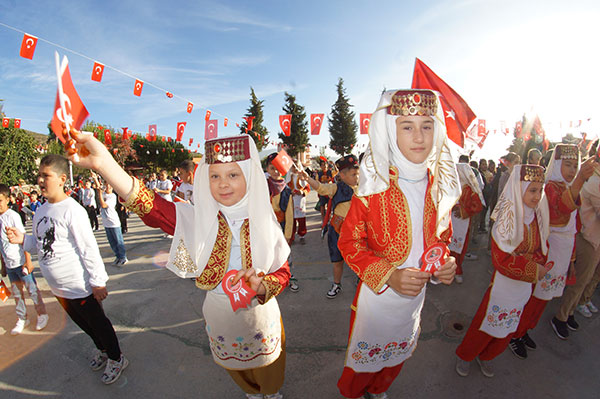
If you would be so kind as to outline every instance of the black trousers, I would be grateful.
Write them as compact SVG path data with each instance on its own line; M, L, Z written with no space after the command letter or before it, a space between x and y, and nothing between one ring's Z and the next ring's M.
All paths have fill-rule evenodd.
M91 337L96 347L100 350L107 353L109 358L116 361L120 359L121 352L117 336L110 321L106 316L100 303L91 295L85 298L73 299L68 299L60 297L56 297L59 302L73 321L89 336Z
M91 206L86 206L85 208L88 214L92 229L98 229L99 227L98 219L96 211L96 208Z

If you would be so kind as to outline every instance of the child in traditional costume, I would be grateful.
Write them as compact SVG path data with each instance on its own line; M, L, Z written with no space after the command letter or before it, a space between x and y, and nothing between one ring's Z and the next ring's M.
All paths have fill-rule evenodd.
M472 169L467 163L458 163L456 166L462 190L459 200L452 212L452 240L449 246L451 256L455 257L457 266L455 278L457 283L463 283L463 273L462 266L467 250L470 235L471 217L481 212L485 203L482 190Z
M504 351L517 327L524 308L532 293L532 285L543 277L545 270L547 246L546 242L549 233L548 220L548 204L543 195L544 171L542 167L535 165L516 165L513 170L494 210L492 217L495 221L492 231L492 262L496 271L479 307L462 342L456 351L457 357L456 371L461 376L468 376L471 361L476 358L485 377L493 377L494 374L489 362Z
M523 359L527 358L527 349L535 350L537 346L527 332L537 325L548 302L553 298L562 296L569 267L575 259L575 235L577 231L576 212L581 203L579 193L586 179L590 177L593 172L592 168L582 168L578 174L579 162L579 149L576 145L560 144L554 148L553 156L546 172L546 179L545 192L549 207L549 217L550 233L548 239L548 271L540 281L536 284L532 295L524 309L518 328L510 342L510 348L517 357Z
M341 280L343 273L343 258L338 247L339 233L346 216L350 207L350 202L357 188L359 177L359 169L357 156L352 155L347 155L336 161L336 166L339 172L338 175L339 179L337 183L323 183L311 178L305 171L301 172L302 177L308 181L312 188L316 190L319 195L328 198L327 212L324 224L327 226L328 244L330 259L333 265L333 282L331 288L327 293L327 297L331 299L336 297L341 292Z
M454 163L448 147L443 110L437 95L432 90L414 90L384 91L377 109L372 116L369 132L370 144L360 164L360 182L341 230L338 246L347 264L360 278L352 308L350 332L344 370L337 386L344 397L355 398L368 394L373 398L387 398L386 392L416 347L420 326L420 313L424 303L425 287L432 274L420 270L420 260L426 248L439 243L448 243L451 235L450 211L460 196L460 187ZM446 284L452 283L456 266L453 258L448 257L433 275Z
M98 171L126 201L126 207L138 214L147 225L160 228L168 234L174 235L167 267L181 278L196 277L196 286L207 291L203 307L206 329L214 361L225 369L245 393L247 398L283 398L279 391L283 383L285 363L285 337L279 308L275 298L286 286L290 276L287 261L290 250L270 205L268 189L254 142L246 135L209 140L205 145L205 155L199 165L194 180L193 203L167 201L142 185L138 180L127 175L118 165L103 145L91 136L72 131L81 155L78 164ZM234 311L222 285L224 275L230 270L239 270L231 283L235 285L242 277L257 294L248 307Z
M299 173L292 171L288 185L292 191L292 195L294 210L294 220L291 241L295 241L295 235L297 232L301 244L305 245L305 236L307 232L306 223L306 196L310 191L310 187L307 181L301 177Z

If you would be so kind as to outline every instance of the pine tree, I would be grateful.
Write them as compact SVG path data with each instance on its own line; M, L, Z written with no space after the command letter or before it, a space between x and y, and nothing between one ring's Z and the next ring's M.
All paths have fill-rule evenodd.
M330 145L331 149L341 156L350 153L354 147L357 141L357 125L355 121L355 113L350 110L350 105L343 86L343 79L339 78L337 85L338 98L332 107L330 115L328 118L330 137Z
M258 100L253 88L251 86L250 99L250 105L244 117L254 117L252 121L252 128L247 131L248 125L246 119L242 124L239 131L243 134L247 132L255 142L259 153L268 143L268 130L263 124L263 106L264 100Z
M0 127L0 152L2 155L2 162L0 162L0 182L9 185L14 185L18 184L19 179L23 179L27 182L34 182L37 171L36 160L39 154L36 150L36 143L34 138L23 129L14 127L14 119L11 119L7 128Z
M278 135L279 139L283 142L286 150L290 156L295 157L296 155L305 151L309 140L308 133L308 124L304 107L296 103L296 97L286 92L284 92L286 104L282 108L285 114L290 114L292 115L290 127L290 136L286 136L282 131Z

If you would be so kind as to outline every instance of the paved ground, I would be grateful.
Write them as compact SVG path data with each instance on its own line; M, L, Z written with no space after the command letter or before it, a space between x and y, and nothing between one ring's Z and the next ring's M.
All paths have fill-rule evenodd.
M95 233L111 279L108 284L110 295L103 305L117 331L124 352L131 362L119 381L112 386L104 386L100 381L100 372L93 373L87 366L92 347L91 340L68 319L51 294L39 271L35 272L51 316L48 328L37 333L31 324L21 336L9 335L15 321L14 302L0 303L0 398L107 398L243 398L241 392L222 369L213 363L207 342L201 310L204 293L196 288L192 281L179 279L161 267L170 243L159 231L146 228L135 215L129 219L130 231L125 238L130 263L123 268L112 267L113 256L102 230ZM571 398L599 398L600 347L598 341L600 318L596 315L590 319L578 318L582 328L567 341L560 341L550 329L549 321L558 304L554 302L549 305L537 329L531 335L540 347L525 360L519 360L508 350L494 361L496 377L490 379L483 376L476 365L472 364L470 377L461 378L454 371L454 352L490 280L490 261L484 246L472 245L480 260L465 263L465 284L448 286L429 286L423 313L422 332L417 350L389 391L390 398ZM293 246L294 270L301 286L299 293L285 292L278 298L286 330L288 354L285 383L282 390L287 399L322 398L340 398L336 384L343 366L349 321L349 306L353 298L355 278L347 268L343 280L343 293L332 301L324 296L330 285L331 272L326 245L319 237L319 217L312 209L309 214L307 244ZM308 208L313 208L315 198L310 197ZM594 300L600 305L600 297L597 293ZM30 316L34 313L33 306L29 306Z

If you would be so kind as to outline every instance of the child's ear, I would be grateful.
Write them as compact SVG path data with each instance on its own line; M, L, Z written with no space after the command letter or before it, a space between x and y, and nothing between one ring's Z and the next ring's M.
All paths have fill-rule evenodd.
M60 179L60 183L63 188L67 180L67 175L63 173L62 175L61 173Z

